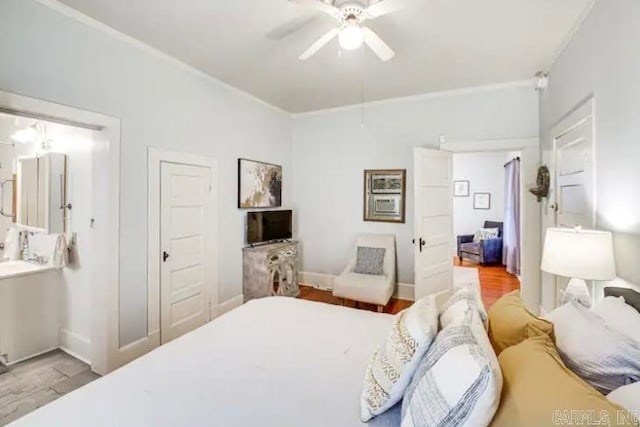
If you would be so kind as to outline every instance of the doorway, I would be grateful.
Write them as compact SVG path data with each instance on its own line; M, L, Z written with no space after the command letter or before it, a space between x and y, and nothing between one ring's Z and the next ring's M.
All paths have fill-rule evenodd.
M204 324L213 318L218 303L217 224L218 197L217 174L217 162L211 158L151 148L149 152L149 284L149 317L150 337L154 337L155 345L164 344Z
M525 189L535 186L536 172L539 162L539 142L537 138L519 139L479 140L441 143L440 150L417 148L415 158L415 229L416 243L415 255L416 275L415 280L416 298L429 293L436 293L449 288L453 285L453 266L451 262L455 253L454 244L457 240L454 233L453 186L453 154L458 153L467 153L516 152L520 153L521 193L521 271L520 276L522 280L521 294L526 305L532 312L538 312L540 297L540 208L535 198L526 196ZM478 206L487 207L487 196L478 198ZM446 266L444 262L445 256L451 268ZM425 174L426 166L430 166L430 172ZM469 190L470 196L473 200L473 191Z

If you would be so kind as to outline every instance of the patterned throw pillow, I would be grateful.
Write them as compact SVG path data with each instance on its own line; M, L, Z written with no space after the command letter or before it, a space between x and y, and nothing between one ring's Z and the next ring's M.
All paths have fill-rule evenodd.
M481 228L481 229L477 231L474 235L473 240L474 243L478 243L483 240L494 239L499 237L499 229L497 228Z
M488 315L481 297L478 286L473 284L463 284L457 288L449 299L440 309L440 324L443 329L451 323L458 319L466 313L470 306L477 310L484 326L486 331L488 324Z
M374 352L367 367L361 401L361 420L366 422L383 413L400 401L420 361L429 348L437 333L438 325L438 312L435 296L427 296L414 303L411 307L401 312L396 316L393 328L385 343Z
M357 249L356 265L353 272L358 274L377 275L384 275L384 259L386 250L385 248L359 247Z
M402 410L402 427L452 426L485 427L489 425L499 406L502 387L502 375L497 358L492 348L477 310L471 306L463 319L456 319L440 332L429 350L421 362L404 396Z

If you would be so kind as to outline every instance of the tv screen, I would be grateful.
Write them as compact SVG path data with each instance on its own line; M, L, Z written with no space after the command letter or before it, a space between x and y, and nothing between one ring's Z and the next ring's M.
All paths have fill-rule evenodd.
M283 240L292 238L292 210L281 210L279 211L271 211L249 212L247 219L247 244L253 244L279 240Z

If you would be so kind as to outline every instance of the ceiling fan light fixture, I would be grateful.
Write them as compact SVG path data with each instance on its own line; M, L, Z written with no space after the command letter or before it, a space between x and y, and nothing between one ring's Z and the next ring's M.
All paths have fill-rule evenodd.
M361 27L358 25L348 25L342 29L339 34L339 43L342 48L346 50L355 50L361 47L364 41L363 33Z

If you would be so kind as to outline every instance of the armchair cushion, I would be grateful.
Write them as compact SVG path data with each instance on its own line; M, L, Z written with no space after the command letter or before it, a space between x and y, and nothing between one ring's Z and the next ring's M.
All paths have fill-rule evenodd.
M353 271L354 273L370 275L384 275L384 260L386 249L384 248L378 248L357 246L356 264Z
M390 276L384 275L379 276L354 273L344 273L335 279L333 289L333 295L337 297L362 302L379 305L386 305L391 297L395 286Z
M499 229L497 228L481 228L481 229L477 231L474 235L473 240L474 242L478 242L489 239L498 238L499 236Z

